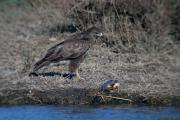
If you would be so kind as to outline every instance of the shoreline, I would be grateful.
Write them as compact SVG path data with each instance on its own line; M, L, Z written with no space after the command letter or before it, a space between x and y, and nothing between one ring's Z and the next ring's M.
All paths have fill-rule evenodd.
M111 105L132 104L138 104L153 105L157 106L162 105L166 105L179 106L180 104L180 97L176 96L162 96L158 95L154 96L150 96L144 97L134 93L127 94L129 93L120 92L119 94L115 93L111 93L103 94L103 95L123 98L126 99L132 100L132 102L126 101L127 100L122 100L111 98L103 98L97 94L96 90L90 89L80 89L70 88L68 89L55 89L40 91L42 90L35 90L15 89L17 90L9 89L0 90L0 105L11 105L32 104L49 104L70 105Z

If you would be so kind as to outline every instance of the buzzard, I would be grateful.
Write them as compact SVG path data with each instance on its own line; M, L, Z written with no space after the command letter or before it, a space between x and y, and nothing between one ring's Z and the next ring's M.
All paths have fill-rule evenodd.
M47 50L47 52L45 56L34 65L33 72L35 73L41 68L50 64L51 63L55 63L61 61L67 60L70 61L69 66L69 70L71 73L75 73L77 77L77 81L78 80L82 79L79 74L78 72L78 68L85 58L86 55L88 50L90 49L95 42L93 39L97 36L102 36L101 30L99 28L95 27L92 27L90 28L74 35L70 38L63 41Z

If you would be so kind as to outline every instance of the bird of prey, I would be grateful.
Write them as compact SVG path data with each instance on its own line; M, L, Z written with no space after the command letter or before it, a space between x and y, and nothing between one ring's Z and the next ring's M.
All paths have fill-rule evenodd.
M86 55L88 50L90 49L95 42L95 40L94 42L95 36L102 36L101 30L99 28L95 27L92 27L90 28L74 35L70 38L63 41L47 50L47 52L45 56L40 60L36 63L35 63L33 71L35 73L41 68L50 64L51 63L55 63L61 61L67 60L70 61L69 66L69 70L71 73L75 73L77 77L77 80L84 79L82 78L81 78L78 72L78 68L85 58Z

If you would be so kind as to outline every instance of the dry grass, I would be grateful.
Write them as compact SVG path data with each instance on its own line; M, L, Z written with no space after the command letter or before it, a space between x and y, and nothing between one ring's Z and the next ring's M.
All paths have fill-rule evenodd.
M171 30L171 20L168 16L172 14L167 8L167 3L159 0L149 0L145 1L137 0L117 0L107 3L108 0L42 0L32 1L34 0L29 0L14 4L1 4L2 8L0 10L0 51L1 55L0 64L0 79L1 89L5 89L10 87L13 89L20 89L25 88L43 90L59 88L67 88L71 87L76 88L97 88L107 79L116 79L120 81L122 91L129 93L138 93L144 96L159 95L180 96L180 91L179 74L180 70L179 43L176 43L169 34ZM57 77L46 77L30 78L27 76L32 66L45 52L49 47L71 35L68 33L58 33L58 29L55 37L53 38L49 36L50 28L57 25L67 25L71 24L77 26L80 30L85 28L90 25L101 24L105 32L105 37L96 40L97 44L89 51L89 55L80 68L81 70L80 74L87 80L79 82L74 80L70 80L56 76ZM67 71L66 66L56 66L46 67L41 71Z

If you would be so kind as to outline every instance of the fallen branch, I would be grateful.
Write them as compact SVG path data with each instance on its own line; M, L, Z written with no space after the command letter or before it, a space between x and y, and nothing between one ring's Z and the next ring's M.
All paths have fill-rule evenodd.
M132 100L124 98L118 97L109 96L103 95L96 95L99 96L103 99L103 102L104 100L105 102L104 97L109 98L122 100L126 101L133 102Z
M118 97L108 96L104 96L104 97L116 99L125 100L125 101L134 102L132 100L124 98Z

